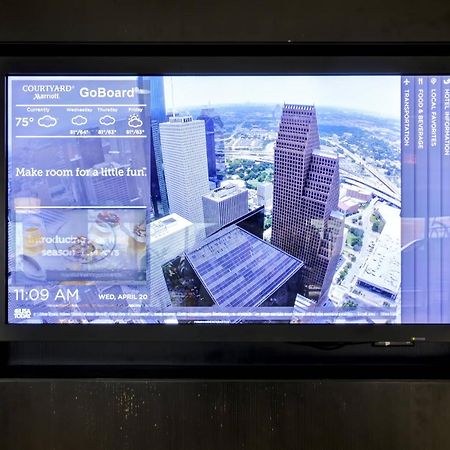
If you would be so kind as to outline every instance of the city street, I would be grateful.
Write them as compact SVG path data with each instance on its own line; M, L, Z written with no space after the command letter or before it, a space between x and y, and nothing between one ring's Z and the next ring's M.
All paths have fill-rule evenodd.
M373 232L372 229L372 225L370 218L373 213L375 206L379 199L375 198L370 201L370 202L366 208L358 210L361 211L346 218L346 226L363 229L364 233L362 244L361 251L354 251L344 245L344 251L347 250L347 254L354 254L356 257L356 261L352 263L347 275L342 282L340 286L346 287L350 291L354 286L356 282L357 276L361 268L364 264L369 256L373 248L373 245L379 237L379 233ZM352 222L353 217L359 217L361 214L362 225L354 224ZM347 261L351 260L347 257Z

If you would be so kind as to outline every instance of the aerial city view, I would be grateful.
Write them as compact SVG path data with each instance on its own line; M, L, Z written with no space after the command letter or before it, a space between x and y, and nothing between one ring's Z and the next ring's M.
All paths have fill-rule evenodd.
M9 320L30 323L251 323L399 323L401 310L400 173L400 77L379 76L182 76L75 77L16 77L10 80L8 163L8 218Z
M304 323L392 323L400 321L400 168L400 128L399 83L397 77L163 77L152 77L152 150L155 163L152 172L152 198L153 214L150 226L149 260L152 298L162 308L179 310L187 307L203 313L193 314L193 320L242 322L261 321Z

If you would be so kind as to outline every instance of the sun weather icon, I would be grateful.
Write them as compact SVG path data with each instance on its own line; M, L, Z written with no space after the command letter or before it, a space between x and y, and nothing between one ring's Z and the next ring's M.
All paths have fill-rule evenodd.
M143 123L141 119L135 114L131 115L130 115L128 119L128 126L133 128L137 128L142 127Z

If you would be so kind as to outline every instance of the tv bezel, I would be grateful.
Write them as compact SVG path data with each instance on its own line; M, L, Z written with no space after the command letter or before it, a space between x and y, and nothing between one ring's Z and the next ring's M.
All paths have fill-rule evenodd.
M440 43L418 44L330 44L316 43L304 44L287 42L283 43L249 43L245 44L225 43L156 44L134 43L14 43L0 45L0 147L4 150L0 165L3 181L7 179L6 103L7 75L189 75L359 75L389 75L414 74L433 75L450 74L450 44ZM0 280L0 341L201 341L218 342L223 341L270 342L336 342L419 341L450 342L450 324L264 324L180 324L176 325L158 324L7 324L7 248L4 243L0 251L0 270L4 275ZM7 242L7 182L0 183L0 206L3 212L0 227L3 243Z

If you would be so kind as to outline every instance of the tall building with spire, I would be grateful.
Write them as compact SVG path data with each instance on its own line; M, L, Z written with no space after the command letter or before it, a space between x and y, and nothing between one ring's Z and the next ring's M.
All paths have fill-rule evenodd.
M272 244L300 259L304 262L299 289L299 294L316 301L326 300L342 247L344 222L342 214L338 211L339 189L339 162L335 151L320 146L315 106L284 104L275 149L272 237Z

